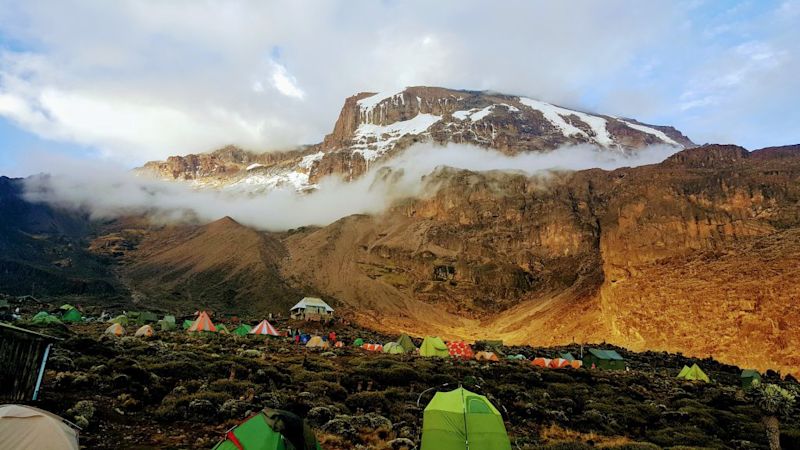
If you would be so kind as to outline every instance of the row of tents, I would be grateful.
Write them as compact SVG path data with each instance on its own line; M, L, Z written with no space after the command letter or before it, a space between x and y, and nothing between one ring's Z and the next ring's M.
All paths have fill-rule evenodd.
M500 411L484 396L460 387L448 392L437 392L425 408L423 414L421 450L454 450L477 449L511 450L511 443ZM322 448L307 422L294 414L284 411L267 408L253 415L239 425L226 432L224 439L215 446L212 450L239 450L248 449L271 450L321 450Z

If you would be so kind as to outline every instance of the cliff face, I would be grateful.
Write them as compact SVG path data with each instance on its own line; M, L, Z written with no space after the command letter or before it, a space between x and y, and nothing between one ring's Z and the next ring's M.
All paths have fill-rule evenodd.
M800 334L790 326L800 322L799 291L793 277L800 265L800 152L779 150L749 153L736 146L709 146L683 152L658 165L608 172L596 170L538 178L502 173L475 173L443 169L425 179L435 192L429 197L400 204L381 217L349 217L327 227L294 234L284 240L290 256L282 267L285 276L309 278L317 290L348 305L366 323L396 331L431 332L453 337L484 338L488 335L514 342L549 344L580 340L609 341L639 349L664 349L702 356L712 355L743 365L798 370Z

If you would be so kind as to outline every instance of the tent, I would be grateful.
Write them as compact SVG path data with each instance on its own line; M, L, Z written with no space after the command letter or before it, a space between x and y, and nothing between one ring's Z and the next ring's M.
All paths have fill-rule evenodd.
M395 342L389 342L383 346L383 351L384 353L393 354L404 354L405 350L399 343Z
M457 341L455 342L451 342L447 344L449 355L455 358L472 359L474 355L473 351L470 345L465 342L461 341Z
M561 358L571 362L576 360L574 356L569 352L565 353L561 353L560 356Z
M710 380L709 378L696 363L691 366L692 367L684 366L678 375L677 378L688 380L697 381L702 381L709 384Z
M752 369L744 369L741 374L742 389L748 389L761 382L761 377L760 373L756 370Z
M171 331L176 329L177 328L176 324L174 320L174 316L172 316L173 320L171 321L164 319L158 321L157 324L159 326L161 331Z
M355 347L361 347L364 343L364 342L362 338L358 338L354 340L353 345Z
M494 352L480 351L475 354L475 359L481 361L499 361L498 357L497 356Z
M62 316L62 321L67 322L78 322L82 321L83 316L82 316L81 312L74 308L65 312Z
M406 334L402 334L396 342L403 348L405 352L412 352L418 349L410 337Z
M249 418L226 433L226 438L215 446L212 450L322 450L314 435L313 431L305 421L298 416L286 411L266 409Z
M114 318L108 321L112 323L117 323L126 327L129 323L128 317L125 315L119 315Z
M250 333L251 329L252 328L248 325L243 323L239 325L236 329L234 329L232 333L235 335L240 336L244 336Z
M138 337L151 337L155 336L155 332L152 326L148 325L143 325L135 332L135 336Z
M216 325L217 331L218 333L223 334L230 334L229 330L227 328L224 324L218 324Z
M312 336L306 344L306 348L315 348L326 349L330 347L329 342L325 341L319 336Z
M566 359L562 358L555 358L550 361L549 366L551 368L557 369L571 367L570 363L571 362Z
M538 367L549 368L551 360L551 359L547 358L537 357L532 360L531 364Z
M523 355L521 354L517 354L515 355L508 355L506 358L506 359L511 360L524 360L528 359Z
M145 312L141 312L139 316L139 321L143 323L148 323L157 322L158 318L156 314L152 312L146 311Z
M67 311L74 309L75 309L75 307L69 304L62 304L59 309L66 312Z
M61 417L40 409L28 406L10 404L0 406L0 441L4 449L29 450L49 449L70 450L79 450L78 433L66 423Z
M447 345L438 337L426 336L420 348L420 355L426 357L449 357L450 355Z
M501 414L485 397L462 388L447 392L437 392L424 411L423 418L421 450L478 450L482 449L501 450L511 450L511 446Z
M583 357L584 366L610 370L625 370L626 365L624 359L615 350L606 350L591 348L589 348L587 353Z
M194 321L187 319L186 319L183 321L182 328L185 330L189 329L193 325Z
M190 332L217 332L217 327L213 323L207 313L204 310L198 317L187 331Z
M125 334L125 331L121 324L116 323L112 323L105 331L105 334L111 334L117 336L121 336Z
M265 335L276 336L280 336L277 330L266 320L263 320L249 331L250 334Z
M574 361L570 361L570 365L572 368L577 369L581 368L583 364L583 361L581 360L572 360Z
M31 323L39 325L60 324L62 323L59 318L44 311L42 311L33 316Z
M379 344L367 343L362 344L362 348L368 351L382 352L383 350L383 345Z

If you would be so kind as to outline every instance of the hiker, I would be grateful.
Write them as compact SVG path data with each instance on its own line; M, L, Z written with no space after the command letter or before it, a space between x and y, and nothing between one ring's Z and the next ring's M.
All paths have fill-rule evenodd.
M328 336L328 339L330 342L335 344L336 340L336 333L333 331L331 331Z
M295 344L298 345L300 344L300 336L299 331L295 336L294 341L295 339Z

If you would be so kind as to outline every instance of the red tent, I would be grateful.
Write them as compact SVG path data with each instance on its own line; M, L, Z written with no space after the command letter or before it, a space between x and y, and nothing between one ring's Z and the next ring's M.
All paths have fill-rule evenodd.
M567 367L571 367L569 361L565 359L559 358L555 358L550 361L549 367L551 368L558 369Z
M362 348L369 351L382 352L383 350L383 346L382 344L378 344L364 343L362 346Z
M472 359L474 355L471 346L465 342L460 341L446 343L448 348L450 356L455 358Z
M199 314L199 316L192 325L187 331L190 332L216 332L217 330L215 326L207 313L204 311Z
M548 368L551 360L548 358L537 357L532 360L531 364L535 366L546 368Z
M278 336L280 335L276 329L265 319L261 321L258 325L251 329L249 333L252 334L265 335Z

